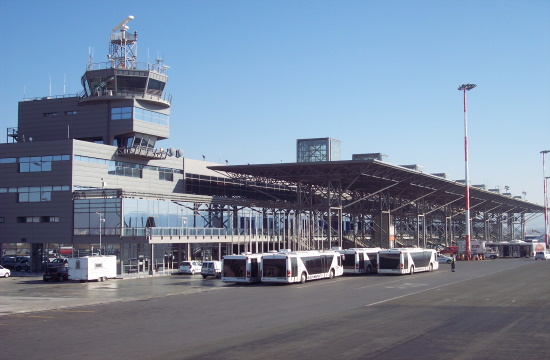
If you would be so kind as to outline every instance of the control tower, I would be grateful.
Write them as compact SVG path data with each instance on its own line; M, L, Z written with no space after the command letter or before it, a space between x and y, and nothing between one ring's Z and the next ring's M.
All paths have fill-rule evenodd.
M145 161L165 159L167 154L164 150L155 148L156 141L169 138L169 122L171 97L164 92L168 77L164 74L168 67L159 59L153 64L137 62L137 32L130 33L128 24L134 17L130 16L113 28L109 38L109 51L106 62L94 63L91 56L81 82L84 90L76 95L51 96L34 99L27 99L19 103L18 128L8 129L8 137L16 142L35 141L33 142L72 139L116 146L118 156L139 158Z
M158 159L167 156L159 151L154 151L156 141L168 138L169 134L169 111L171 99L164 91L168 78L165 74L167 67L159 58L154 64L137 62L137 44L138 36L137 32L129 32L128 23L135 18L131 15L112 29L109 40L109 53L107 57L108 61L103 63L94 63L91 57L86 71L81 80L84 90L78 102L82 105L91 105L108 104L109 112L106 125L109 130L106 139L109 144L115 145L119 147L118 155Z

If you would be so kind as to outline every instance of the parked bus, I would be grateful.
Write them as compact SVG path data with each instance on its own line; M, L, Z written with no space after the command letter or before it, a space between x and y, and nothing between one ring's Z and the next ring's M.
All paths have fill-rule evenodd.
M248 283L255 283L260 282L260 273L259 275L262 254L256 254L244 253L240 255L227 255L222 258L222 282Z
M515 258L524 257L533 257L537 251L542 251L546 250L545 242L527 242L514 240L509 242L487 242L486 247L490 249L499 254L499 257L511 257Z
M377 255L381 248L351 248L343 250L336 251L343 255L342 256L343 269L344 274L370 274L377 271Z
M343 267L340 253L333 251L298 251L294 252L282 252L275 254L264 254L262 258L261 267L261 282L292 283L300 282L304 283L308 280L327 278L331 278L343 275Z
M430 271L438 269L439 265L437 258L437 252L433 249L411 248L393 248L395 249L382 250L378 252L378 273L393 274L414 274L415 272Z

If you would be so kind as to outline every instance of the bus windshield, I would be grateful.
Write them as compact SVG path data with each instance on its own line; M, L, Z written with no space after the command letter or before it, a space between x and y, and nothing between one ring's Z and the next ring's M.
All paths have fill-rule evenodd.
M355 269L355 254L345 254L342 262L345 269Z
M263 262L263 277L286 277L286 258L276 259L264 258L262 262Z
M400 267L400 253L379 253L379 268L382 269L399 269Z
M225 277L244 277L246 273L246 263L245 259L224 259L223 263L224 263L223 273Z

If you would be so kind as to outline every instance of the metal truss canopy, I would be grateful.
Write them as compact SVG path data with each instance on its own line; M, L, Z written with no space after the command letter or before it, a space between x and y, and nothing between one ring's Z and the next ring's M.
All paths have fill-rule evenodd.
M304 184L315 186L325 187L332 181L341 182L343 193L358 192L368 195L384 191L391 197L396 197L409 201L415 201L421 198L435 206L443 206L456 201L464 196L464 184L433 175L372 159L373 160L362 160L298 163L213 166L209 168L226 174L231 177L245 180L271 183L276 182L287 185ZM470 187L470 205L476 212L485 212L542 213L545 209L541 205L474 187Z

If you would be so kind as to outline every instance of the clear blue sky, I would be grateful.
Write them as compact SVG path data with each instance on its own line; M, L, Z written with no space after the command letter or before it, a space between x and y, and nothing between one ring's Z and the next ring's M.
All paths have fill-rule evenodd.
M456 89L462 83L475 83L479 86L468 94L468 125L471 184L486 184L489 188L509 186L512 194L543 205L542 150L550 150L550 0L481 1L358 1L344 0L208 1L76 1L0 0L0 89L1 129L17 126L17 103L24 98L48 96L57 94L66 94L81 92L80 78L87 64L89 48L93 48L94 62L105 62L111 29L130 14L136 17L128 26L139 34L138 61L147 62L160 55L170 67L167 90L173 97L171 112L171 138L158 145L183 149L186 157L232 164L294 162L296 158L296 138L330 137L341 141L342 160L351 159L352 154L374 152L387 154L386 162L398 165L419 164L426 173L448 173L452 179L464 179L464 138L462 93ZM550 155L547 156L547 176L550 176Z

